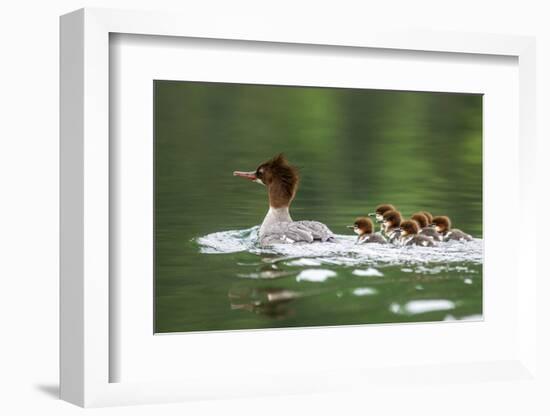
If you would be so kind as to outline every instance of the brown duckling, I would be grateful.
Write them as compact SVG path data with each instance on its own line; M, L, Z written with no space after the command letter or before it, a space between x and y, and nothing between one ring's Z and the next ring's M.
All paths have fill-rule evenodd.
M384 230L383 221L383 217L384 213L390 211L394 211L396 210L394 206L390 204L381 204L376 207L375 212L369 213L368 216L370 217L374 216L375 217L375 221L380 225L380 231L383 232Z
M417 222L420 228L419 233L420 235L424 235L432 238L436 241L442 241L443 239L441 235L436 231L434 227L430 226L430 219L432 219L431 214L429 218L424 212L417 212L411 216L411 220L413 220Z
M433 216L430 212L426 211L421 211L418 213L425 215L428 221L427 225L430 226L433 222Z
M425 235L419 234L420 228L419 224L413 220L406 220L401 223L401 230L400 241L402 245L409 246L416 245L418 246L431 247L435 246L433 238L429 237Z
M356 218L353 226L348 226L348 228L352 229L358 236L356 243L357 244L373 243L386 244L387 242L385 238L381 235L377 233L373 233L373 223L371 219L366 217L360 217Z
M448 216L438 216L433 218L433 223L435 226L435 230L443 237L443 241L448 241L452 240L461 241L469 241L473 240L472 236L458 229L451 229L451 222Z
M389 243L397 243L401 233L400 227L402 219L401 214L395 210L386 211L383 215L383 226L384 234L387 239Z

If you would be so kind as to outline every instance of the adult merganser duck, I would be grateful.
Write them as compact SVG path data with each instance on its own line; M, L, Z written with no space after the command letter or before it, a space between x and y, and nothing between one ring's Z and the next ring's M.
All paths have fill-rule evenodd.
M316 221L293 221L289 213L289 207L295 196L299 180L298 170L289 164L282 153L259 165L255 171L247 172L236 171L232 174L267 186L269 201L269 209L261 225L259 232L259 241L262 246L284 243L295 243L319 241L324 242L334 240L334 235L326 225Z
M429 247L435 246L433 238L423 235L419 234L420 228L417 222L413 220L408 220L401 223L401 230L400 241L402 245L406 246L410 246L415 245Z
M434 227L431 226L428 218L423 212L419 212L412 215L410 219L417 222L420 228L419 230L419 234L431 237L436 241L442 241L443 239L441 235L436 231Z
M383 215L383 220L384 232L385 236L390 243L397 243L401 235L400 225L402 220L401 215L397 210L386 211Z
M355 221L353 226L348 226L348 228L352 229L358 236L356 243L357 244L373 243L386 244L387 242L385 238L381 235L377 233L373 233L373 223L370 218L362 217L358 217Z
M458 241L469 241L473 240L472 236L458 229L451 229L451 222L448 216L438 216L433 218L433 223L437 232L440 233L443 238L443 241L457 240Z
M385 212L391 211L395 211L396 210L394 206L390 204L381 204L376 207L375 212L371 213L368 214L369 217L373 216L375 217L375 221L380 225L380 232L384 232L383 220L383 216Z

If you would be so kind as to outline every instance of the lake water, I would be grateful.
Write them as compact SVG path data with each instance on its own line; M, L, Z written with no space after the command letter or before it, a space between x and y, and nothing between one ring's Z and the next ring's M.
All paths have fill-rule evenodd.
M482 102L481 95L262 86L227 84L155 81L155 332L174 332L447 320L479 319L482 313ZM295 220L312 219L326 223L338 237L337 242L294 246L289 244L262 250L255 242L258 228L268 208L265 187L232 176L233 170L249 170L281 151L300 169L301 183L290 213ZM355 237L346 228L356 217L370 212L380 203L393 203L406 217L419 210L452 217L453 225L475 236L474 242L443 243L433 248L354 245Z

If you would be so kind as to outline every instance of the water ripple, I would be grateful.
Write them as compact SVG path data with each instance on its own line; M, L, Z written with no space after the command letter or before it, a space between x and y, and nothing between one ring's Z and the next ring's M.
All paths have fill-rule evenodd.
M218 254L244 252L256 254L275 254L283 257L269 261L275 262L280 260L293 262L297 265L311 266L323 265L353 266L372 265L419 265L416 269L408 267L411 272L426 273L434 270L422 268L421 264L434 263L460 263L467 262L477 264L481 264L483 260L483 242L480 238L470 242L451 241L453 242L438 243L436 247L419 247L413 246L403 247L374 244L355 245L355 236L347 235L337 235L337 241L329 243L293 244L281 244L266 248L257 245L259 225L248 229L217 232L203 236L196 239L201 253L210 254Z

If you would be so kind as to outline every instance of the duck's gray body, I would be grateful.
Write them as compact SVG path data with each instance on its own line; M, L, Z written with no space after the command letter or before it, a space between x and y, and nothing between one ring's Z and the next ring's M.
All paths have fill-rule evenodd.
M316 241L326 242L334 239L334 235L325 224L315 221L293 221L289 214L288 207L276 208L270 207L270 208L260 228L259 235L259 239L260 245L265 246L276 244L309 243Z
M403 237L402 240L402 245L407 246L418 246L431 247L435 246L433 238L424 235L418 234L414 234L416 235L411 235Z
M388 242L393 244L397 244L399 243L399 239L401 235L401 232L399 228L395 228L390 230L385 234Z
M458 229L451 229L451 230L444 234L443 237L443 241L471 241L473 240L472 236Z
M431 237L436 241L443 241L443 239L442 235L435 230L435 228L431 227L423 227L419 232L420 235L425 235L423 236Z
M376 233L372 233L372 234L363 235L358 237L356 244L364 244L373 243L386 244L387 240L380 234Z

